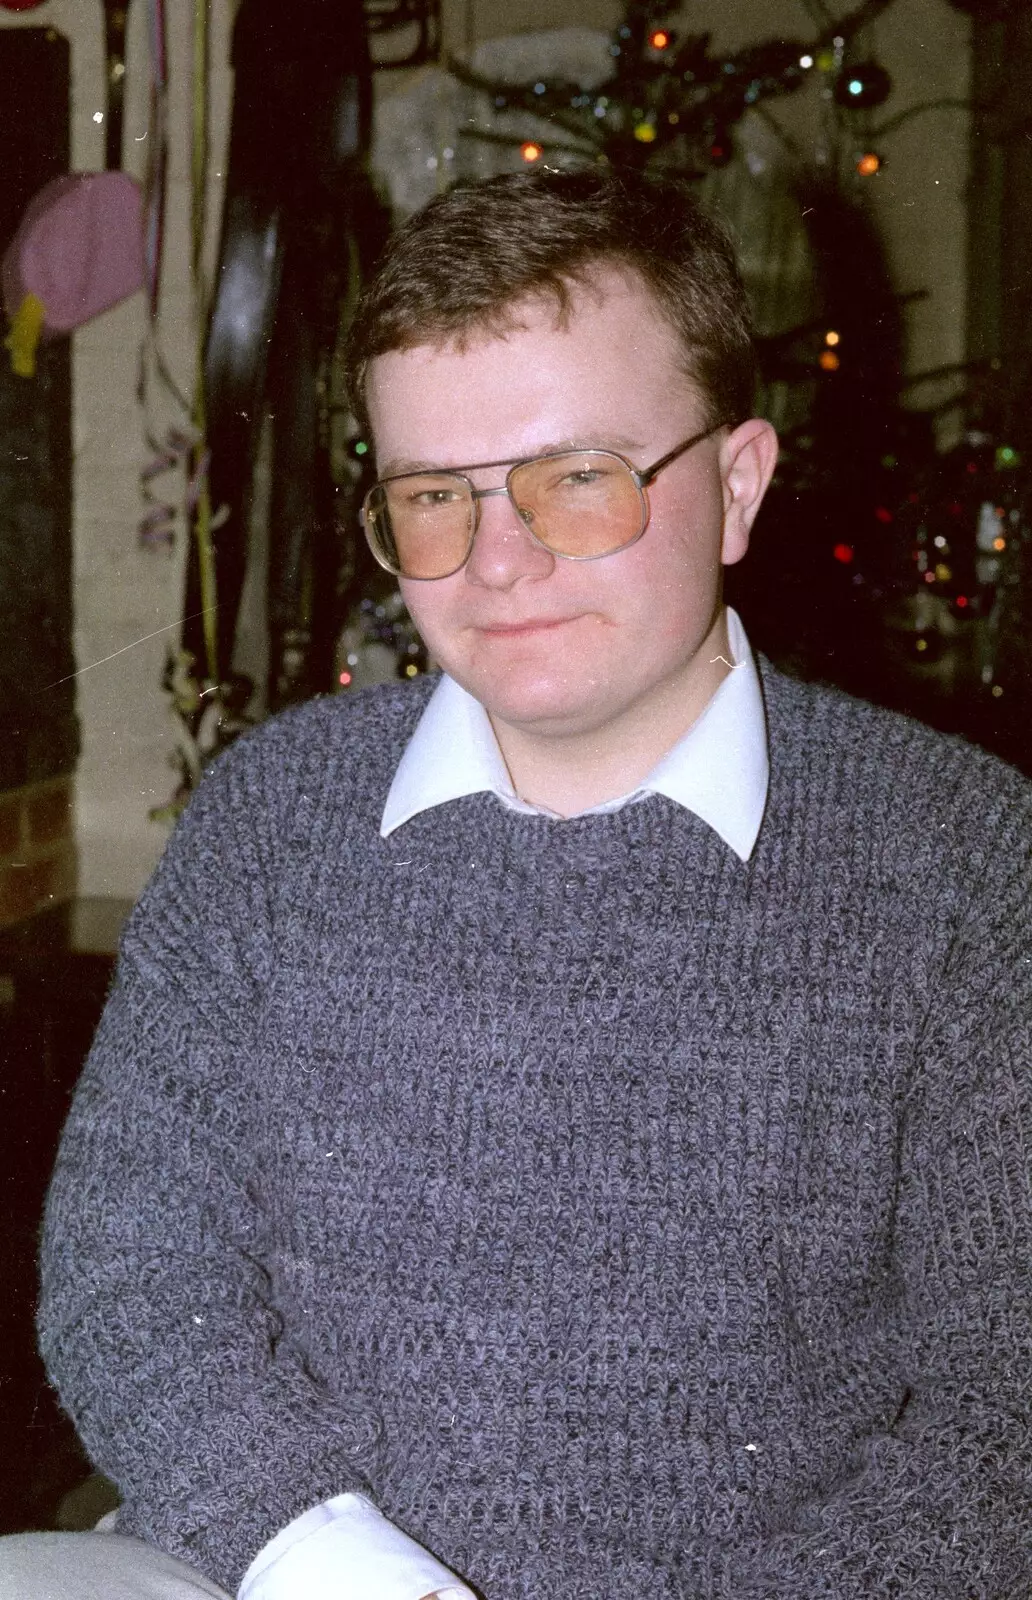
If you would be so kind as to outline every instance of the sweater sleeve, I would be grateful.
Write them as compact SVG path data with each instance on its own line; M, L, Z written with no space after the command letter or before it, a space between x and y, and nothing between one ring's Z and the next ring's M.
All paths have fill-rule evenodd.
M263 1265L264 1229L260 1188L246 1162L251 1047L269 963L278 854L287 847L280 779L264 781L261 739L225 755L187 810L125 933L117 977L66 1126L48 1200L42 1252L41 1347L51 1375L94 1463L116 1483L123 1497L118 1530L146 1538L232 1590L260 1548L300 1513L342 1492L367 1488L364 1466L372 1445L359 1416L321 1390L280 1324Z
M902 1114L897 1209L898 1317L892 1341L904 1402L890 1430L865 1442L852 1475L815 1504L804 1505L766 1547L733 1563L730 1591L741 1597L856 1597L901 1592L922 1600L968 1594L991 1600L1032 1592L1032 874L1029 860L1032 825L1025 789L996 848L982 861L957 862L954 875L979 877L936 989Z
M961 1594L996 1600L1032 1592L1032 905L1027 836L1014 840L1005 883L988 881L954 948L926 1031L916 1076L903 1111L897 1221L899 1312L892 1343L905 1402L889 1431L865 1441L850 1476L775 1530L765 1547L733 1557L721 1593L745 1597L854 1600L878 1594L904 1593L916 1600L941 1600Z

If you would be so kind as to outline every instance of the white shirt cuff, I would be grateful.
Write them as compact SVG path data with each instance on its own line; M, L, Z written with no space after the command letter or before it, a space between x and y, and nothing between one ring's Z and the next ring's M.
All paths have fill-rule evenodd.
M470 1590L421 1546L395 1526L364 1496L347 1492L300 1515L263 1547L243 1577L236 1600L420 1600L435 1595L444 1600L474 1600Z

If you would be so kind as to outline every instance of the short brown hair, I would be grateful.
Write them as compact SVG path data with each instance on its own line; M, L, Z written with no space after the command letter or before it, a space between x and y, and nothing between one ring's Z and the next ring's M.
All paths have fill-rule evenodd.
M568 315L571 290L607 265L631 270L642 279L683 344L685 371L706 399L708 423L741 421L751 414L756 374L751 317L731 243L722 226L704 213L684 183L673 178L599 168L557 172L548 168L459 184L436 198L395 231L357 307L344 356L355 415L365 424L364 384L368 363L380 354L427 345L461 344L477 334L501 334L515 326L517 307L531 297L553 296L560 322Z

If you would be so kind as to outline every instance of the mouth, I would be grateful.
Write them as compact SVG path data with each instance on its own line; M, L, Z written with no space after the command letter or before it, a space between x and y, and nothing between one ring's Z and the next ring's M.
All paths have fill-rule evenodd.
M510 624L485 624L478 627L479 632L489 637L500 638L515 638L546 631L550 631L563 626L576 619L571 616L557 619L549 618L532 619Z

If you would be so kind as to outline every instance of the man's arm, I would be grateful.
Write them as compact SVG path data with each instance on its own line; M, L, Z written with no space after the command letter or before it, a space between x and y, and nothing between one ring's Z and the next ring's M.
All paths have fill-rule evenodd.
M191 806L127 929L117 978L68 1121L49 1198L44 1241L40 1340L52 1375L94 1461L115 1481L124 1496L119 1528L157 1543L233 1590L251 1561L286 1527L327 1502L363 1488L376 1437L370 1415L324 1391L285 1332L269 1288L264 1176L248 1161L253 1039L272 960L275 890L289 830L279 812L268 739L224 757ZM448 1582L448 1570L414 1546L402 1551L388 1523L344 1515L321 1538L324 1571L356 1572L366 1558L418 1585L396 1592L412 1600ZM255 1596L318 1598L305 1572L319 1543L309 1522L253 1580Z
M1009 837L997 839L985 862L957 864L984 874L976 888L932 1005L915 1077L903 1111L897 1222L899 1317L894 1340L896 1368L909 1396L890 1430L867 1441L852 1475L815 1504L804 1504L765 1546L732 1561L730 1591L740 1596L856 1597L895 1593L924 1598L967 1595L993 1600L1032 1592L1032 874L1028 868L1032 825L1025 788L1010 817Z

